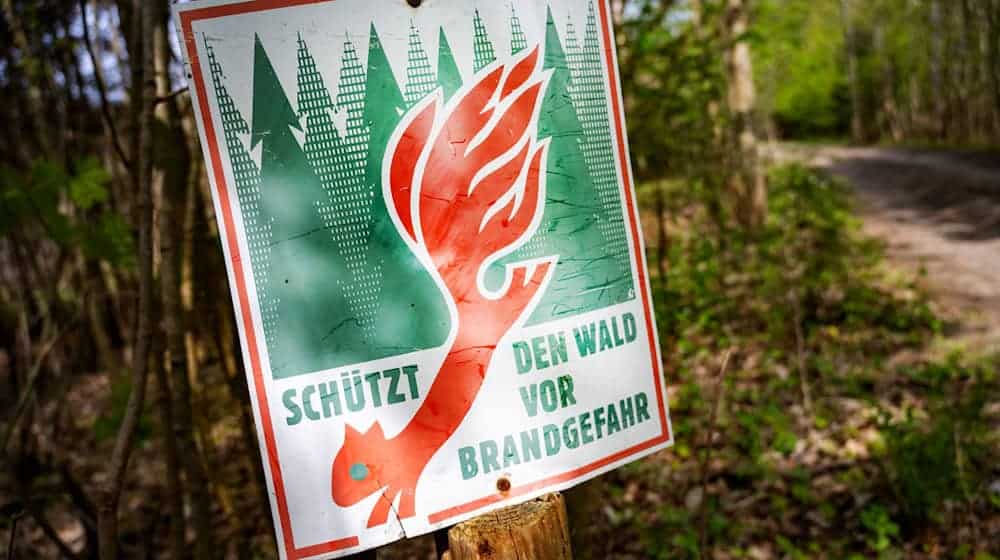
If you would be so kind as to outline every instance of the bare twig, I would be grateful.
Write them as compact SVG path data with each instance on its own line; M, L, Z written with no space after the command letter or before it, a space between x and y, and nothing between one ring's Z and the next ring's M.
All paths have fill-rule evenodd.
M699 527L699 558L706 559L708 509L707 488L707 471L709 467L711 456L713 436L716 430L719 411L721 407L721 398L728 366L733 350L729 349L725 353L720 369L716 386L715 397L710 414L704 445L699 463L701 497Z
M186 86L171 92L165 95L157 97L155 103L158 105L162 103L167 102L179 96L188 92L189 88Z
M21 511L12 517L12 524L10 532L7 550L7 560L14 560L14 545L18 522L25 512Z
M132 165L123 148L111 111L106 88L101 67L94 50L90 35L89 26L87 19L86 0L78 0L81 17L81 24L85 46L94 69L94 75L99 97L102 115L109 132L112 144L117 155L128 172L133 173Z
M802 324L801 300L798 290L793 290L790 298L793 309L793 313L794 331L796 340L797 368L799 376L803 407L806 414L811 414L812 409L811 394L809 383L807 376L805 340Z
M65 328L59 331L43 346L28 375L26 383L16 404L13 415L7 426L3 437L0 441L0 454L6 454L8 444L20 418L29 404L36 383L41 374L42 368L47 358L63 335L75 321Z
M62 556L71 560L76 560L80 557L64 542L55 529L44 516L44 512L39 509L37 505L28 505L28 512L34 521L42 531L42 532L58 549Z

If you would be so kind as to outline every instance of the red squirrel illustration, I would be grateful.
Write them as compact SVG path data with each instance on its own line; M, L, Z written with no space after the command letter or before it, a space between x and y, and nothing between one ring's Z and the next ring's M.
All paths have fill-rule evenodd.
M427 464L463 422L483 384L498 341L527 314L553 267L555 258L506 266L505 283L500 293L487 293L481 282L488 263L500 253L507 253L524 243L539 221L544 208L544 170L548 140L537 140L538 116L549 74L541 69L538 46L506 65L492 65L475 76L478 81L444 105L438 94L413 107L404 117L388 147L389 204L412 247L426 254L452 305L454 322L450 349L425 398L408 424L395 436L387 437L378 421L364 434L346 425L345 440L332 465L332 498L337 505L347 508L376 493L382 493L368 518L368 528L386 523L393 505L399 497L398 518L414 517L416 486Z

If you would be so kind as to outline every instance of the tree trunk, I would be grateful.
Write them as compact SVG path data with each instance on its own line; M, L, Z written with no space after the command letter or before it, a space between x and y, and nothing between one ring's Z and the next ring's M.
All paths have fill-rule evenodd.
M153 365L158 391L158 405L164 440L164 458L166 470L166 508L168 515L168 550L170 560L182 560L186 555L186 526L184 514L183 489L180 478L179 461L176 439L173 432L174 420L172 397L168 376L161 359L153 359ZM158 343L154 356L162 356L162 343Z
M159 178L163 185L161 249L161 276L163 307L163 324L167 340L168 370L173 393L174 433L180 455L192 512L192 520L195 536L193 555L196 560L207 560L215 556L212 535L212 500L201 450L196 443L192 406L192 394L189 375L184 313L181 300L180 279L180 250L183 244L185 203L188 187L190 159L175 96L158 105L156 114L164 140L158 152ZM166 35L168 18L166 3L159 2L157 24L153 32L157 66L157 89L160 97L167 97L171 91L169 74L170 50Z
M46 80L41 79L47 70L28 67L28 60L44 63L44 59L40 60L34 56L29 42L28 36L15 12L12 0L2 0L3 13L7 23L7 27L15 45L22 53L16 70L24 73L28 84L26 96L30 121L34 130L39 151L45 156L52 156L52 143L49 137L54 127L50 124L51 112L44 104L43 93L52 90Z
M848 77L851 102L851 140L858 145L864 142L865 136L863 122L861 93L859 80L858 57L855 42L855 33L852 14L850 8L850 0L840 0L840 8L844 38L846 56L848 64Z
M988 41L987 54L992 102L992 117L993 137L994 141L1000 141L1000 38L1000 0L992 0L987 8L987 26L986 37Z
M132 357L131 390L122 422L119 428L111 458L100 489L98 507L98 534L101 560L118 560L118 526L117 511L137 428L144 405L153 320L152 292L152 225L153 221L152 200L153 142L154 110L156 99L156 82L153 74L154 64L151 32L143 33L143 29L151 31L156 25L155 9L142 0L135 0L135 10L133 14L140 22L136 27L142 44L141 57L135 59L134 64L141 62L143 82L142 89L142 117L137 132L139 172L134 177L133 186L138 191L139 205L139 241L138 245L139 297L135 328L136 344Z
M728 86L728 102L732 120L731 127L731 148L733 165L728 182L729 190L734 195L736 216L742 226L749 230L757 229L765 222L767 210L767 195L765 179L760 167L758 142L754 122L755 90L752 64L749 46L745 36L749 28L749 0L728 0L727 23L729 43L726 54Z
M895 65L891 53L885 44L885 33L882 23L876 20L873 24L874 28L873 49L878 62L878 72L880 76L878 83L880 91L881 106L879 136L887 136L895 142L902 142L905 135L899 115L895 92L896 76Z
M933 133L936 139L943 140L947 133L944 119L945 107L944 109L945 93L943 87L944 40L942 26L941 5L939 0L930 0L929 29L932 30L930 40L930 55L929 62L932 120L934 129Z

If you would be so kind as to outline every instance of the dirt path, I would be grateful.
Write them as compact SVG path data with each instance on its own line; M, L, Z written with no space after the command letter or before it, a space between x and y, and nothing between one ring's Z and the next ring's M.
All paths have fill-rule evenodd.
M1000 154L971 154L872 148L821 147L781 147L779 159L805 160L849 181L858 193L865 231L884 240L890 261L909 269L926 271L926 283L944 307L945 316L958 321L957 330L949 334L974 350L993 351L1000 349Z

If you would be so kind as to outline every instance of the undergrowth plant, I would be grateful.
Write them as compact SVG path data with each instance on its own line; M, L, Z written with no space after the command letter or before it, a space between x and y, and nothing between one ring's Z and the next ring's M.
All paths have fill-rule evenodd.
M669 245L651 251L651 261L665 255L664 275L653 278L668 383L676 388L671 401L676 443L668 455L672 482L649 481L652 495L667 495L653 515L629 505L625 510L641 526L639 540L646 556L657 558L746 557L756 544L787 558L894 557L942 516L941 512L990 504L984 499L996 433L991 436L984 410L996 392L994 364L968 364L957 358L940 362L926 357L904 366L893 361L903 350L917 356L941 331L941 325L917 279L890 273L880 243L863 235L848 187L820 172L796 165L776 168L770 173L768 222L753 233L731 227L717 215L706 186L661 181L654 188L667 188ZM722 354L735 352L729 373L718 372ZM901 389L907 392L908 411L898 407Z
M923 401L921 408L910 406L905 409L901 418L894 418L887 410L879 421L884 444L881 456L893 495L897 500L900 519L910 528L918 528L929 522L941 522L950 509L944 505L988 500L990 492L986 487L991 469L995 469L998 429L985 410L990 398L999 395L995 361L966 363L960 354L953 354L942 362L921 365L907 374Z

